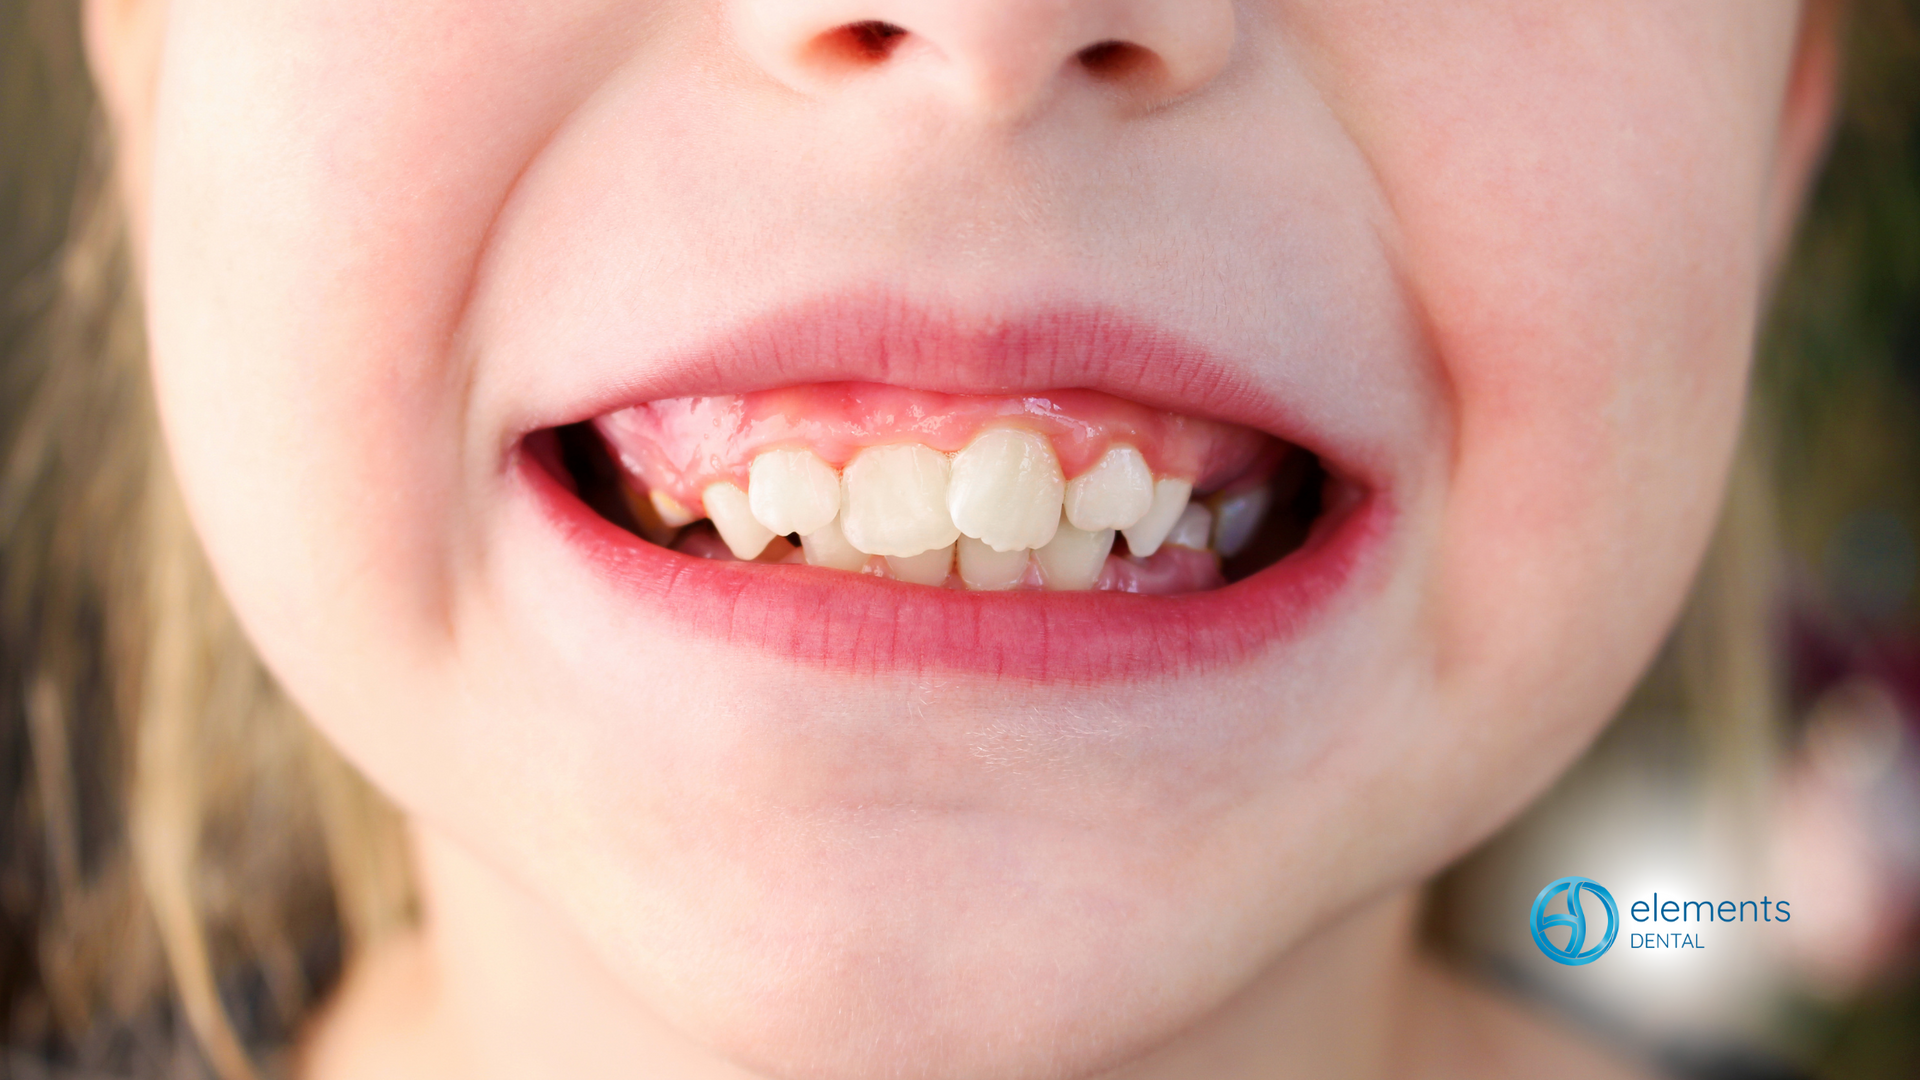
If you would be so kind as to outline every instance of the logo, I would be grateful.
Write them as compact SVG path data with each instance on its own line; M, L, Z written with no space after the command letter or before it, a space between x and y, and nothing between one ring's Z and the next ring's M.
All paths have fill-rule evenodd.
M1614 942L1621 921L1614 900L1607 889L1591 879L1574 876L1557 879L1541 891L1533 904L1530 919L1533 940L1544 954L1561 964L1575 966L1588 964L1605 954ZM1599 900L1605 911L1605 934L1596 934L1597 943L1588 946L1590 926L1582 894ZM1548 935L1549 929L1567 927L1568 933L1564 944L1556 944ZM1564 896L1565 914L1547 914L1548 905Z

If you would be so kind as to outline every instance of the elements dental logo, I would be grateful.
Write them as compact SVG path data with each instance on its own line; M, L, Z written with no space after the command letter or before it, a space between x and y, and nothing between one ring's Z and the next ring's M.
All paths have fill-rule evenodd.
M1572 876L1556 880L1541 891L1532 906L1530 925L1534 942L1546 956L1562 964L1576 966L1591 963L1607 952L1615 940L1620 924L1619 913L1612 897L1606 888L1588 878ZM1604 934L1598 936L1598 943L1588 947L1589 925L1582 893L1598 899L1604 907L1606 920ZM1562 927L1569 929L1564 945L1556 944L1548 935L1547 930ZM1547 914L1547 908L1552 902L1564 896L1565 914Z

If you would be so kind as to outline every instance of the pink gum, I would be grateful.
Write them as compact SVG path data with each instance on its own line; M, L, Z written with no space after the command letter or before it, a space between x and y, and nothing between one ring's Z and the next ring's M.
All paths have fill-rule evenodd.
M1158 410L1094 391L1069 389L1018 397L956 395L868 383L830 383L748 393L654 401L599 417L594 424L626 471L644 490L665 492L687 506L698 506L703 488L722 479L746 488L748 467L759 452L780 447L805 447L838 469L868 446L913 441L944 452L959 451L988 426L1022 427L1048 436L1069 479L1086 471L1115 443L1130 444L1141 452L1156 476L1191 478L1197 490L1210 490L1250 469L1276 441L1250 428Z

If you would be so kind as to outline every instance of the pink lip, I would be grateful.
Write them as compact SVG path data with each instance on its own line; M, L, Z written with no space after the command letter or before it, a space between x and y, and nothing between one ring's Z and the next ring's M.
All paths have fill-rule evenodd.
M726 335L697 354L652 365L639 375L526 427L509 456L512 479L566 545L579 552L612 599L651 622L729 646L770 653L825 670L856 673L942 671L1075 683L1146 680L1218 669L1300 636L1359 572L1390 531L1391 501L1370 453L1324 445L1300 416L1194 346L1105 310L1076 309L985 326L944 319L901 303L842 298L782 312ZM827 381L870 381L958 393L1017 393L1069 387L1094 389L1162 408L1256 427L1314 451L1351 489L1346 504L1324 515L1305 545L1272 567L1224 589L1170 598L1104 593L977 593L932 589L817 568L705 561L651 545L606 521L580 501L524 436L649 400Z
M510 446L535 431L591 419L627 407L663 398L753 391L820 382L871 382L959 394L1019 394L1066 388L1092 389L1158 408L1256 428L1313 451L1336 473L1373 491L1388 488L1387 469L1378 448L1330 445L1306 413L1285 403L1190 341L1105 307L1057 307L1014 320L950 317L878 291L820 299L746 322L693 350L635 365L556 406L522 418L511 433Z

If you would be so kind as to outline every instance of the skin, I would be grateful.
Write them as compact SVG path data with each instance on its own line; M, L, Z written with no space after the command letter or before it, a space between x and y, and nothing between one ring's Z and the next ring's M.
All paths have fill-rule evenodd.
M426 925L357 969L309 1042L309 1075L955 1077L1619 1074L1598 1058L1415 960L1412 895L1422 881L1515 813L1585 746L1632 683L1674 614L1709 533L1737 431L1759 303L1823 138L1832 84L1832 12L1774 0L1463 0L1459 3L941 0L653 2L90 0L88 45L124 156L123 182L144 270L156 388L178 477L219 578L266 660L314 720L414 823ZM1296 639L1225 671L1128 686L999 685L970 675L850 677L568 603L579 568L541 557L502 461L528 408L644 372L652 354L615 344L688 345L777 303L877 284L975 320L1020 313L1033 297L1116 304L1205 343L1245 378L1317 410L1334 435L1378 447L1398 509L1380 558ZM821 31L866 18L907 27L907 44L877 67L814 46ZM1094 80L1072 58L1101 40L1130 41L1153 61Z

